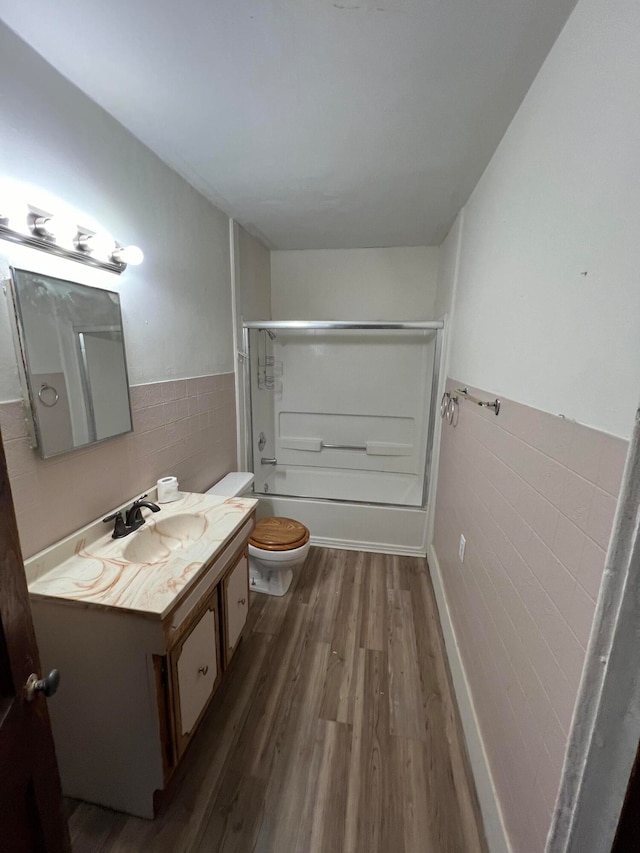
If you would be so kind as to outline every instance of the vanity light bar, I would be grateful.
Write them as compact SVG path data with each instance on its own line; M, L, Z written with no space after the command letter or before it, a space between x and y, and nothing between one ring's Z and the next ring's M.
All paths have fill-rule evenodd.
M138 265L144 260L143 252L136 246L123 247L105 235L93 233L79 227L68 219L51 214L28 211L24 218L24 230L20 230L22 218L0 212L0 238L45 251L70 260L74 260L101 269L119 274L125 270L128 265ZM20 227L15 227L18 221Z

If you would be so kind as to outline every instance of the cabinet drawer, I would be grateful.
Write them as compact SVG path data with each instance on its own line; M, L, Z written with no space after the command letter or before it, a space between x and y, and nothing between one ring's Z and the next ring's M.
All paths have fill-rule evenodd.
M177 755L181 755L216 689L221 679L221 664L219 644L219 616L216 596L212 596L189 631L171 652L171 672L175 739Z
M240 638L247 619L249 604L249 577L248 558L245 552L240 558L234 567L225 578L222 585L223 605L225 618L224 623L224 639L225 663L231 659Z

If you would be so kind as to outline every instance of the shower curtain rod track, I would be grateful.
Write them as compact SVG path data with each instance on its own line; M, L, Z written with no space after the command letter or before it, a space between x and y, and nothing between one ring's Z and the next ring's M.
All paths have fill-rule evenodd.
M301 320L275 321L266 320L262 321L243 321L243 329L278 329L282 330L309 329L344 329L397 330L441 330L444 326L443 321L425 321L421 322L403 321L339 321L317 320Z

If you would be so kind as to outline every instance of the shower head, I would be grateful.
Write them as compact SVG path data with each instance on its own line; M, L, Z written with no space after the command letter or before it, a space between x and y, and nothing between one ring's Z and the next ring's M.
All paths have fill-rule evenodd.
M268 335L271 340L274 340L276 337L276 333L269 329L264 329Z

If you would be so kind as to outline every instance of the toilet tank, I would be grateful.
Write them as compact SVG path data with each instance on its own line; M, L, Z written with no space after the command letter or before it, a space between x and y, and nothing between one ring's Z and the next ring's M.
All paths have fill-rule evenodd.
M254 481L254 474L249 472L234 472L227 475L206 491L206 494L216 495L228 497L239 496L248 491Z

